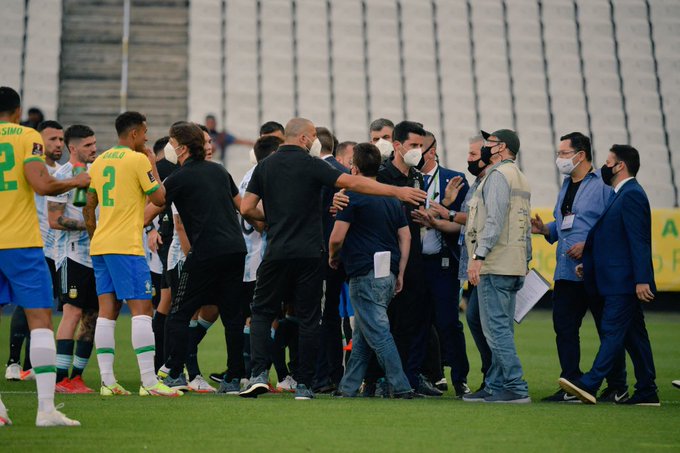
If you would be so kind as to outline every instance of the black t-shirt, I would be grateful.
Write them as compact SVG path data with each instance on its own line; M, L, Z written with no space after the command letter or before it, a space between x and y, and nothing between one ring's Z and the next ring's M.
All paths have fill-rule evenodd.
M323 246L322 239L321 207L320 191L323 186L333 187L342 173L320 159L310 156L307 151L297 146L285 145L257 165L248 186L247 191L258 196L262 199L268 229L267 234L267 248L263 259L270 260L297 258L313 258L320 257Z
M188 159L183 165L164 182L166 190L166 204L174 203L187 233L194 259L198 261L222 255L247 252L233 199L239 192L231 176L222 165L209 161Z
M350 200L348 206L337 214L336 220L351 223L341 251L343 265L348 276L355 277L366 275L374 267L374 256L376 252L387 251L391 252L391 272L398 276L400 255L397 231L408 224L401 204L396 198L363 195L358 193L348 192Z
M404 186L413 187L424 188L422 173L412 168L409 169L409 176L404 175L398 168L394 166L392 160L387 160L378 172L377 181L381 183L402 187ZM407 203L401 203L408 222L411 235L411 244L409 258L409 262L422 256L422 243L420 237L420 225L414 222L411 216L411 212L418 207Z
M561 206L561 212L563 216L571 213L573 206L574 200L579 188L582 181L575 182L570 179L565 196Z
M169 247L173 233L174 223L170 205L168 204L166 208L159 216L159 233L162 237L164 243ZM170 162L165 158L156 162L157 169L159 174L160 180L163 181L175 171L179 166Z

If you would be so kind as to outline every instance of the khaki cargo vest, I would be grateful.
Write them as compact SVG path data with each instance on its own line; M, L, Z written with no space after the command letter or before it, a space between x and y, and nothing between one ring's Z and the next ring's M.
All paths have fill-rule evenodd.
M465 239L470 261L477 246L476 241L484 228L487 212L483 196L483 189L491 172L498 171L503 175L509 184L511 196L508 214L499 238L496 244L486 256L481 269L481 274L487 274L517 276L525 276L527 272L527 229L530 229L530 188L525 177L513 161L504 161L487 173L470 200L466 234Z

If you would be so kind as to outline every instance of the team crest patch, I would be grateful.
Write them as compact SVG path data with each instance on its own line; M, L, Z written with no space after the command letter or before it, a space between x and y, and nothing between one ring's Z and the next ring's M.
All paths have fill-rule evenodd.
M148 279L145 283L145 293L148 294L152 294L152 285L150 281Z
M72 300L77 298L78 296L78 291L76 287L72 287L69 289L68 296L71 300L72 298Z
M43 155L43 145L39 143L33 143L32 154L33 155Z
M156 181L152 171L148 171L147 174L150 181L152 183Z

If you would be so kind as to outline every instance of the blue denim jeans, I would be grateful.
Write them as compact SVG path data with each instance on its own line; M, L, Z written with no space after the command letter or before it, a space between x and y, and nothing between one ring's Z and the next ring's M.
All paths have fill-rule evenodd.
M483 331L492 354L492 362L486 376L486 389L492 393L505 390L524 396L528 396L528 385L523 379L523 370L516 349L514 339L514 318L516 299L516 294L523 285L524 277L496 275L481 275L477 290L480 318Z
M469 329L475 343L480 354L481 362L481 371L485 379L492 362L492 354L483 331L480 318L479 303L477 288L473 286L468 299L466 314L466 317Z
M396 282L396 277L392 274L388 277L374 279L374 273L372 269L366 276L350 278L349 286L350 290L350 299L354 310L355 324L352 340L352 352L343 377L338 388L344 395L351 396L356 395L363 380L371 357L371 350L375 352L379 363L385 372L386 379L392 387L395 394L403 393L411 391L411 386L403 370L402 363L391 333L387 312L388 306L393 296Z

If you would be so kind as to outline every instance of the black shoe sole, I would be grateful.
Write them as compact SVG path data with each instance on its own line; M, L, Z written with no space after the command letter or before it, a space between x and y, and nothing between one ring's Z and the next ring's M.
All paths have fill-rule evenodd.
M246 398L257 398L258 395L264 394L269 392L269 387L265 384L255 384L244 390L239 393L239 397Z

